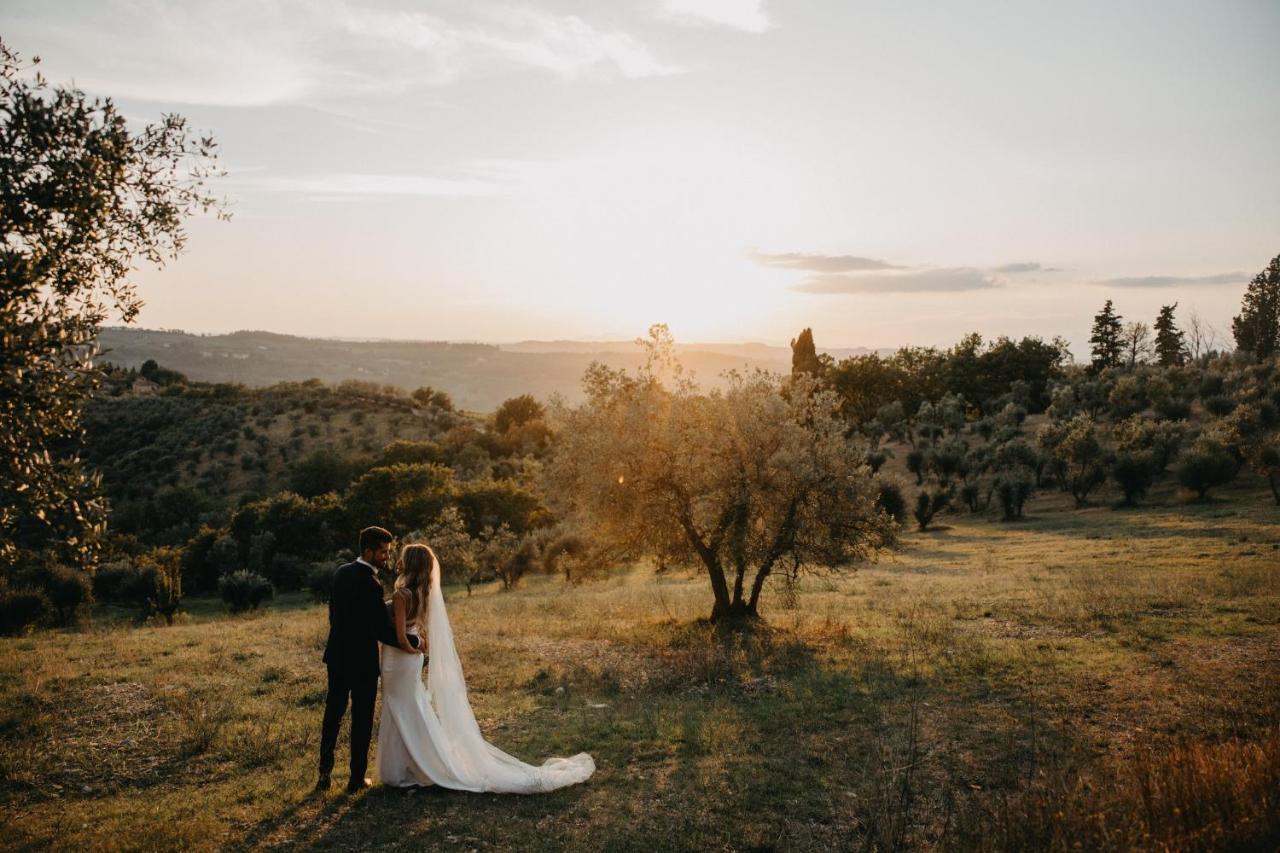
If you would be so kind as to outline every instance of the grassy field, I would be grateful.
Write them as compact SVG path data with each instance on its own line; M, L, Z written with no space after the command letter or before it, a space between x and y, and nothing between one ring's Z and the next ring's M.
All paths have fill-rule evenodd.
M905 534L902 549L852 574L806 578L793 593L775 586L766 597L767 625L743 636L721 636L701 620L711 601L702 578L638 568L577 588L539 576L513 592L450 593L451 614L480 724L492 742L527 760L590 750L600 769L586 785L532 798L376 789L361 795L311 797L324 692L324 608L298 597L248 617L228 617L212 602L197 602L175 627L135 626L100 615L84 630L0 640L0 844L7 848L385 847L457 850L726 850L1131 848L1170 849L1276 849L1280 832L1280 514L1259 483L1245 484L1201 505L1160 490L1142 510L1074 509L1057 492L1032 502L1026 522L1006 524L967 515L944 515L937 531Z

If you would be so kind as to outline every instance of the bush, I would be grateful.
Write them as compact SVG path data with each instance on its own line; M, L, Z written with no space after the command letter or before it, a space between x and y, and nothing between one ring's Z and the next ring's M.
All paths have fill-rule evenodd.
M38 590L24 589L13 590L6 587L0 589L0 635L13 636L24 632L53 609L46 595Z
M871 470L873 474L878 473L880 469L888 459L888 455L884 449L877 449L868 452L865 457L866 463Z
M1150 420L1136 416L1123 421L1116 426L1114 434L1116 447L1119 451L1132 453L1145 452L1149 457L1157 474L1165 469L1176 454L1184 438L1185 424L1163 420Z
M1124 505L1129 506L1136 504L1137 499L1143 497L1154 481L1158 469L1152 454L1145 452L1122 452L1116 456L1110 474L1120 488L1124 496Z
M136 566L127 561L119 561L101 565L95 575L93 581L94 595L98 600L114 604L135 606L149 613L149 602L156 589L156 577L154 568L148 567Z
M996 482L995 491L1001 506L1004 520L1009 521L1022 519L1026 502L1034 491L1034 482L1028 473L1019 471L1002 475Z
M1191 403L1185 399L1178 397L1171 397L1157 404L1156 410L1163 419L1171 421L1187 420L1191 414Z
M274 587L266 578L248 571L237 571L224 576L219 582L219 594L233 614L257 609L265 602L274 598Z
M313 563L307 574L307 588L310 592L313 600L322 603L326 603L330 600L334 575L335 571L334 567L326 563Z
M588 540L579 534L568 532L550 539L542 554L542 572L552 575L562 573L566 582L581 581L591 574L592 566L586 563L586 559L591 552ZM599 568L600 563L596 563L595 568Z
M64 626L74 623L82 609L92 601L92 587L90 577L83 571L60 565L50 565L41 572L41 585L51 606L57 625Z
M975 513L983 508L981 500L981 486L977 483L969 483L962 486L960 492L961 501L967 506L971 513Z
M904 524L907 518L908 506L902 485L898 481L877 477L878 491L876 502L876 507L891 517L899 525Z
M1207 439L1200 439L1180 457L1177 469L1178 480L1181 485L1196 492L1199 499L1205 499L1209 490L1229 482L1233 479L1237 471L1237 467L1234 457L1218 442Z
M926 531L936 514L944 508L950 501L950 492L939 490L931 493L927 490L922 490L917 497L916 507L913 513L920 531Z
M308 582L309 570L302 559L291 554L276 553L272 555L266 577L272 583L274 587L283 591L293 591L301 589Z
M151 586L147 600L148 614L157 613L162 616L167 624L171 625L183 597L182 580L182 553L179 549L171 547L156 547L140 557L138 563L141 571L149 575Z
M1041 446L1052 458L1056 476L1072 494L1078 507L1086 506L1089 492L1106 480L1105 458L1093 419L1086 414L1078 414L1069 421L1041 426L1037 439Z
M1215 416L1221 417L1230 413L1236 407L1236 402L1230 396L1220 394L1206 398L1203 402L1206 411Z
M923 477L925 469L926 457L925 451L917 448L909 451L906 457L906 466L908 471L916 476L917 485L923 484Z

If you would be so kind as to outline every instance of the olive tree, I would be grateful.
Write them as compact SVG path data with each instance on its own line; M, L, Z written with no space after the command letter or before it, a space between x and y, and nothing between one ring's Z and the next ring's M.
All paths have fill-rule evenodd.
M553 414L560 433L555 452L546 469L546 492L561 516L601 546L632 559L649 555L668 565L687 564L704 570L713 593L712 622L757 619L764 584L775 571L796 574L805 568L848 566L890 542L893 534L892 520L875 506L876 485L865 463L866 447L861 439L847 437L838 395L820 389L812 377L800 373L786 380L770 373L728 374L725 389L704 394L682 371L665 325L650 328L647 363L634 375L593 363L584 375L585 402L573 408L559 405Z
M1090 492L1106 480L1106 457L1097 433L1095 421L1086 414L1080 413L1066 422L1043 424L1037 435L1037 440L1041 447L1050 457L1066 489L1071 492L1078 508L1085 506Z
M51 86L4 43L0 42L0 297L0 568L10 567L34 551L52 551L65 561L91 567L106 518L99 483L80 462L81 407L98 380L92 361L99 327L114 310L125 323L134 319L141 305L129 275L138 263L161 264L184 248L183 220L198 210L222 210L204 188L206 179L217 173L214 140L193 135L182 116L166 115L157 123L133 130L110 100L91 99L78 89Z

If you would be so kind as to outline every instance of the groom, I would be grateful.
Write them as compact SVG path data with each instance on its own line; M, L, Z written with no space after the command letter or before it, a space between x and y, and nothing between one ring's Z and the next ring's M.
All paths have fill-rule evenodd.
M372 786L372 781L365 777L380 667L378 642L397 646L397 635L383 601L383 589L377 573L386 569L393 534L380 527L372 526L362 530L359 535L360 557L354 562L342 566L335 571L329 605L330 630L323 659L328 669L328 690L321 735L318 791L329 790L339 728L349 700L351 708L351 744L349 793ZM409 634L408 640L421 651L418 637Z

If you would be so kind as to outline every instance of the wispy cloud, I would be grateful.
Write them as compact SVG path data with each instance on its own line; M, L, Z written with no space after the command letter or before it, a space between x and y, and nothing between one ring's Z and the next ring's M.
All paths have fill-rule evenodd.
M679 23L708 26L725 26L753 33L763 33L771 27L771 22L765 11L763 0L663 0L659 9L660 16Z
M336 174L266 178L252 182L254 188L271 191L292 192L318 195L381 196L393 195L447 197L485 197L502 195L506 190L501 184L479 180L448 178L418 175L394 175L340 173Z
M387 196L417 196L447 198L478 198L508 196L516 193L541 171L552 167L547 164L498 160L477 160L465 162L438 174L408 174L338 173L290 175L256 175L240 179L230 175L233 185L241 190L296 193L314 196L339 196L362 197Z
M932 269L903 272L870 272L858 274L834 274L813 276L789 288L794 291L815 294L863 294L972 291L1000 287L999 281L981 270L963 267L946 269Z
M748 257L762 265L771 267L829 273L902 269L902 267L877 259L847 255L829 255L805 253L763 253L754 251L748 253Z
M1197 285L1221 285L1242 283L1250 280L1247 273L1237 271L1218 274L1198 276L1183 276L1157 275L1138 277L1127 277L1113 278L1096 281L1093 283L1102 286L1125 288L1162 288Z
M315 102L346 95L365 95L449 84L469 75L535 69L563 78L606 77L638 78L680 73L682 68L657 58L645 43L628 32L597 26L584 17L479 0L450 6L448 15L342 0L194 0L177 4L128 0L67 0L58 17L79 22L74 28L54 24L40 0L13 0L5 4L7 24L39 47L48 77L60 81L73 77L80 87L126 99L226 106L257 106L289 102Z
M1015 274L1033 272L1051 272L1056 270L1043 267L1039 262L1016 262L994 267L993 272L1009 274Z

